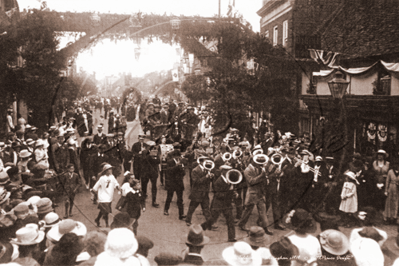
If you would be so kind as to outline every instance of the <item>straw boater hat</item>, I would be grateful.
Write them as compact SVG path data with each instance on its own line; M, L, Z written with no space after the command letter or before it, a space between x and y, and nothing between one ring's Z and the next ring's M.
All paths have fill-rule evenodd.
M25 150L21 150L19 154L19 157L22 158L27 158L31 156L33 154L28 151L29 150L23 149Z
M345 254L349 251L349 241L347 237L341 232L336 230L330 229L325 231L320 234L320 243L323 249L330 253L331 254L341 256Z
M78 236L85 236L87 232L87 230L86 226L82 223L78 221L75 221L71 219L67 219L62 221L58 224L52 227L50 230L47 234L47 238L49 238L53 240L58 242L64 234L69 233L74 233Z
M54 212L47 213L43 220L45 224L44 225L45 228L51 228L59 224L61 221L58 214Z
M377 151L377 155L380 154L384 155L386 159L388 156L388 155L385 150L380 149L380 150Z
M229 265L236 266L260 266L262 263L262 259L260 255L260 254L253 250L249 244L245 242L236 242L234 245L227 248L223 251L222 255L224 259Z
M39 231L37 225L35 224L27 224L26 226L20 229L16 232L16 238L11 240L10 243L13 244L21 246L26 246L38 244L44 240L45 234L43 231Z

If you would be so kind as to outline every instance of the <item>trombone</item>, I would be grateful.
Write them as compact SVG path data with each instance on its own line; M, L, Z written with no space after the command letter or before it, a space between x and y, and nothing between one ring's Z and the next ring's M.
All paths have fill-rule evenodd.
M295 157L296 162L300 162L303 167L301 167L302 174L303 173L308 173L309 171L313 173L317 173L318 176L322 176L321 175L320 171L317 171L317 170L313 168L308 165L308 162L306 162L300 159Z

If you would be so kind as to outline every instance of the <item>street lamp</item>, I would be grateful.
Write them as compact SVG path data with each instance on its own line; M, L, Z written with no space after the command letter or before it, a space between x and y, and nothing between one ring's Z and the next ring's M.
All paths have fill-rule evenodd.
M335 76L332 80L328 82L328 84L331 94L334 99L342 99L346 93L347 88L349 84L350 83L343 78L343 74L339 71L338 70L335 74Z

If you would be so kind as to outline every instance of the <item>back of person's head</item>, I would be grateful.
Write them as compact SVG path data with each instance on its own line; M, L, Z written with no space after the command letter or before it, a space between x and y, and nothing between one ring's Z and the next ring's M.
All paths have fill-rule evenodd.
M384 266L384 256L378 243L374 240L370 238L360 238L351 243L350 251L353 255L358 266Z
M380 234L375 228L371 227L364 227L359 233L359 235L365 238L369 238L375 240L377 242L381 241L383 238Z
M53 257L53 263L56 265L74 265L76 260L77 255L81 253L83 249L83 244L80 238L74 233L65 233L61 238L59 242L54 246L52 255Z
M153 248L154 247L154 243L151 240L144 236L138 236L136 237L138 244L138 249L136 253L141 255L145 257L148 257L149 250Z
M96 256L104 251L104 246L106 242L107 239L107 235L103 232L95 231L91 231L89 232L88 232L84 239L84 245L86 250L90 255L92 257Z

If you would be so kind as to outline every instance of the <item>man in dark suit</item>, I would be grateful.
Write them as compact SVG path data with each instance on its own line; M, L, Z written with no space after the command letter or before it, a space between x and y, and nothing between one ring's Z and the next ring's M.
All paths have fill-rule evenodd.
M85 114L87 115L88 127L89 135L91 136L93 132L93 112L94 111L90 110Z
M168 154L166 161L167 161L167 165L165 181L165 188L167 191L167 198L165 204L164 211L164 215L169 215L168 211L173 197L174 192L176 192L177 198L177 204L179 211L179 219L182 220L187 217L185 215L184 217L183 196L184 186L183 179L185 175L185 170L181 160L181 154L179 150L174 150Z
M229 182L226 177L227 172L233 168L227 165L221 165L220 168L221 174L214 183L214 190L215 192L211 207L211 218L202 224L201 223L201 227L205 230L211 230L213 225L217 220L221 212L225 217L228 229L228 242L236 242L235 235L235 230L233 214L232 200L237 194L234 189L234 185Z
M103 125L101 124L100 123L97 127L97 132L98 132L95 136L94 134L93 140L94 144L98 145L105 144L106 142L106 136L103 132Z
M113 132L115 125L115 119L113 110L112 109L109 113L108 124L108 132L109 134Z
M209 242L209 238L208 237L204 235L204 231L200 225L192 225L187 236L186 244L188 248L183 253L183 263L186 264L201 265L205 262L204 261L201 255L201 252L205 245Z
M214 173L208 173L203 166L200 164L192 170L192 184L191 193L189 197L190 203L187 215L186 222L187 226L191 225L192 216L198 205L201 205L202 210L205 217L208 221L211 217L210 218L209 202L210 204L209 194L210 184L214 176ZM204 160L209 158L203 157L198 160Z
M72 207L73 209L75 195L81 184L81 180L78 174L75 173L75 168L73 164L69 164L67 168L68 170L67 172L60 176L60 182L62 185L65 195L65 216L64 218L66 219L71 216L72 216ZM68 212L69 209L69 214Z
M164 124L165 125L169 123L169 106L166 102L163 106L161 111L160 112L160 120L161 124Z
M245 226L256 204L258 210L260 221L261 219L261 225L264 229L267 234L271 235L274 234L267 229L268 222L266 214L265 186L265 182L267 182L267 177L266 172L263 168L264 165L259 163L252 159L252 161L244 171L244 175L247 182L248 186L247 194L245 204L245 209L241 219L238 223L239 228L244 231L249 231ZM271 165L270 159L266 165L266 169Z
M139 135L139 141L133 144L132 148L133 158L133 172L136 178L136 179L141 180L140 177L140 167L141 163L142 153L147 147L147 146L144 142L144 136L146 135Z

